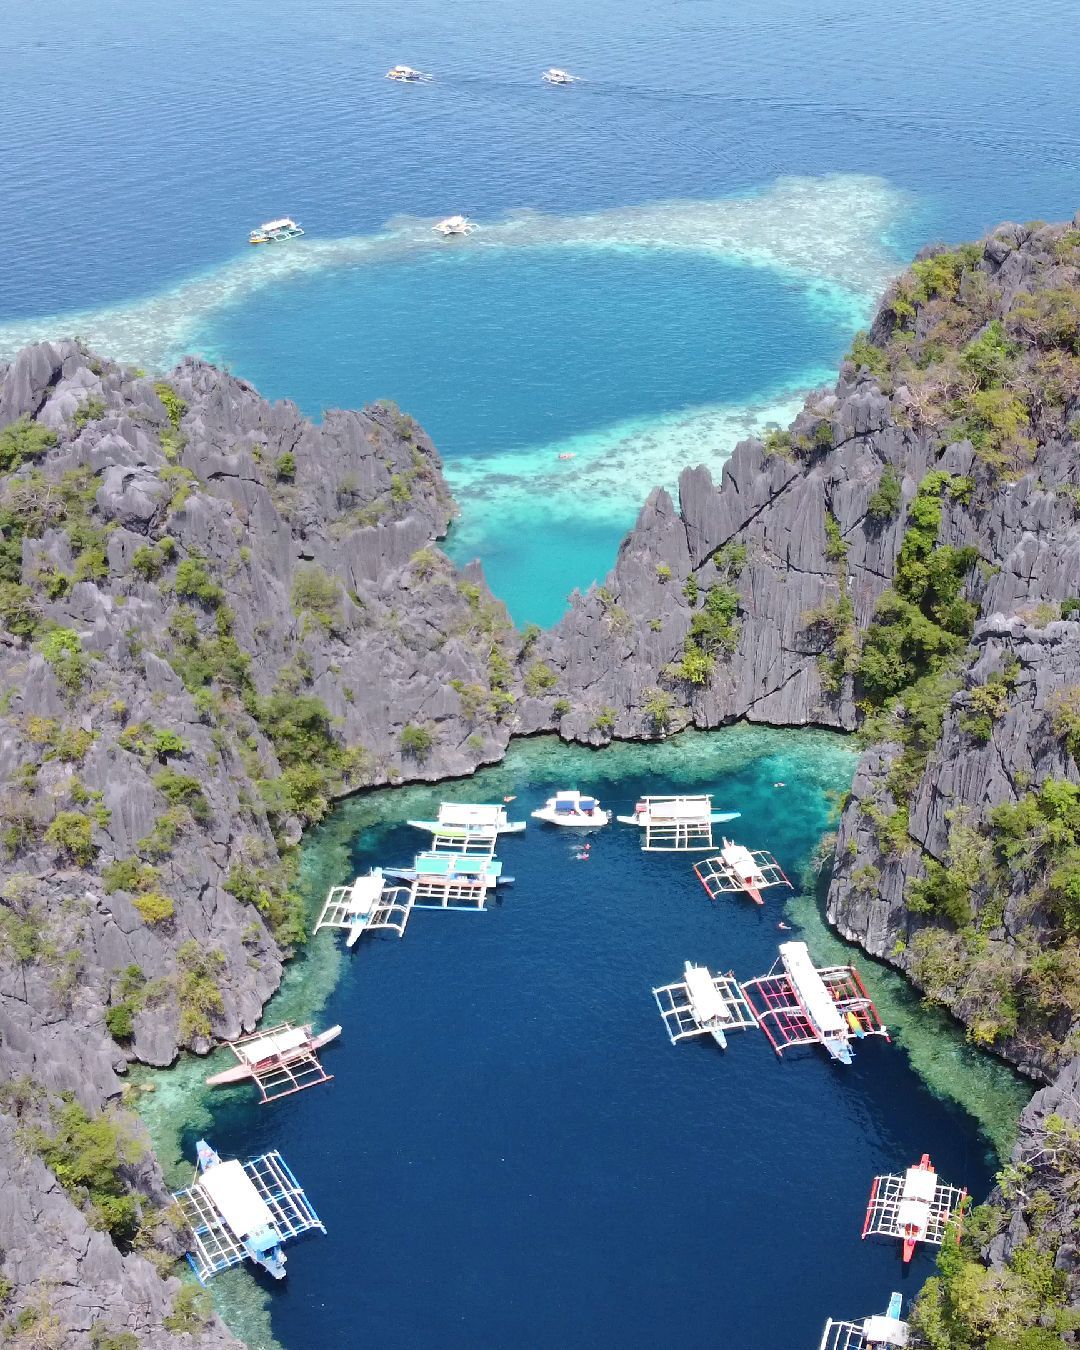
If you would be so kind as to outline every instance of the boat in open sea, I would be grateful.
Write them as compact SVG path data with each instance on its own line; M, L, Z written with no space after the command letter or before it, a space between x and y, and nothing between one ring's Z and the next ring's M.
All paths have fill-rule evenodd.
M296 221L289 217L285 217L265 222L249 234L249 243L253 245L280 242L299 237L305 234L303 229Z
M466 217L459 214L443 218L432 227L434 231L440 233L443 237L460 236L467 236L477 227Z
M566 71L559 68L550 68L542 73L541 78L544 82L554 86L567 86L580 81L580 77L575 76Z
M399 64L387 71L385 78L397 82L411 83L424 82L430 82L432 78L431 74L416 70L407 65Z

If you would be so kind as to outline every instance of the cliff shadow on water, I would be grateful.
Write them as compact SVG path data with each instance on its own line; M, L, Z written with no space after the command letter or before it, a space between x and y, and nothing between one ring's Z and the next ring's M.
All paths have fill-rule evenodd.
M543 738L515 742L502 763L455 782L362 793L346 800L305 840L302 874L310 927L327 890L375 864L407 862L424 837L403 822L433 816L440 800L510 801L511 818L524 818L557 788L578 785L623 812L645 791L711 790L717 808L742 812L725 830L750 847L770 847L791 877L807 876L790 900L770 891L762 911L736 898L712 905L694 877L691 856L641 854L637 831L615 824L593 834L587 862L578 835L537 824L500 842L499 855L516 880L484 914L414 914L404 939L365 939L347 954L329 932L309 941L263 1017L343 1024L342 1041L322 1056L333 1083L265 1108L244 1088L207 1093L200 1083L223 1055L144 1077L140 1107L173 1182L187 1179L195 1138L207 1135L224 1154L245 1155L280 1146L330 1230L291 1249L288 1288L265 1288L245 1273L217 1281L213 1289L225 1318L252 1345L346 1344L357 1325L379 1345L594 1344L599 1336L641 1346L666 1335L730 1328L733 1343L778 1346L812 1338L826 1315L877 1309L901 1275L893 1249L858 1242L870 1175L905 1164L927 1147L943 1172L983 1194L1027 1093L1005 1068L969 1049L952 1025L920 1008L896 975L855 958L898 1043L866 1042L849 1070L829 1065L815 1051L796 1051L780 1064L756 1031L735 1037L726 1055L697 1043L669 1046L650 989L677 978L686 958L748 978L766 971L782 937L805 937L819 963L853 957L825 928L812 879L814 855L855 767L852 744L832 733L741 726L596 751ZM762 1282L761 1268L799 1269L810 1230L832 1256L810 1281ZM702 1279L715 1262L684 1239L691 1231L713 1232L726 1280ZM904 1289L910 1293L932 1267L922 1259Z

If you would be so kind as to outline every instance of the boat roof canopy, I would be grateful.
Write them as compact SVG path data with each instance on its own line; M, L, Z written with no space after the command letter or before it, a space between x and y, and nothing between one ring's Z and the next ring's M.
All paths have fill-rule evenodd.
M292 218L287 217L265 222L258 228L262 231L267 231L275 229L290 227L295 227L296 223Z
M240 1162L234 1159L212 1166L199 1177L200 1184L235 1235L241 1239L273 1225L273 1215Z

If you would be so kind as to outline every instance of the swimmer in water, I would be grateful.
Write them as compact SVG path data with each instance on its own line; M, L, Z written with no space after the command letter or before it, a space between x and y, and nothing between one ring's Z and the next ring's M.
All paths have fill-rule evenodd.
M777 925L777 929L784 931L790 931L791 927L792 926L783 921L779 921Z
M516 795L508 795L503 798L504 805L511 802L516 799Z
M787 785L783 782L778 781L773 784L774 788L783 788Z

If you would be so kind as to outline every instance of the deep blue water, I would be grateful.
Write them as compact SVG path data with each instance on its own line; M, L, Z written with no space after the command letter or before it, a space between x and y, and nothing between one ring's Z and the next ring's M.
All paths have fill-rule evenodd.
M887 260L895 266L927 239L971 237L1001 219L1072 214L1080 126L1067 33L1074 7L1052 0L1021 20L1008 0L890 3L885 0L775 0L767 6L699 0L598 0L510 9L494 0L418 1L405 11L386 0L322 0L269 11L197 0L182 7L59 0L48 9L8 5L0 61L4 190L0 195L0 321L31 320L18 337L57 331L45 317L150 295L238 258L251 224L286 210L303 219L312 241L372 234L402 215L424 222L463 209L486 226L527 208L556 219L604 211L607 233L651 202L715 202L765 192L783 175L868 175L821 210L797 203L738 235L742 248L801 240L818 258L877 249L876 267L858 267L865 315ZM195 314L179 345L227 355L236 370L312 409L386 395L431 422L465 511L450 546L458 558L480 553L518 620L556 618L568 589L603 574L644 489L692 459L719 465L739 435L769 419L773 395L826 379L860 319L859 307L822 303L821 291L785 295L791 276L718 271L703 255L722 258L734 245L693 227L700 213L689 205L647 244L656 274L643 285L641 259L586 263L570 249L561 271L530 251L528 230L498 261L466 268L397 265L373 277L366 267L254 296L237 311ZM418 89L387 84L382 72L400 59L435 72L435 83ZM568 485L542 472L566 433L580 437ZM543 87L538 72L553 61L587 77L569 91ZM151 319L124 351L151 364L162 325ZM699 266L670 258L679 238ZM676 435L665 419L674 407L688 422Z
M272 1327L285 1346L472 1347L642 1347L690 1342L778 1350L815 1343L827 1315L859 1315L883 1309L893 1287L911 1295L932 1267L922 1256L905 1275L894 1244L860 1241L862 1216L873 1172L902 1167L928 1149L942 1174L983 1193L989 1181L988 1155L969 1115L933 1096L911 1069L902 1046L869 1039L848 1069L807 1048L778 1061L760 1032L734 1033L725 1055L710 1043L669 1044L650 988L678 978L687 957L749 977L767 971L776 953L784 898L774 890L763 910L739 901L711 905L685 857L641 854L636 830L615 825L593 835L591 860L577 861L575 836L531 822L525 835L506 838L499 852L516 881L486 913L414 913L405 937L366 938L346 957L344 974L318 1021L343 1023L343 1039L322 1056L334 1082L275 1105L257 1106L246 1088L217 1106L211 1137L224 1155L280 1146L330 1230L290 1248L288 1281L271 1289ZM718 802L743 809L735 837L772 850L795 877L828 820L828 791L848 785L853 759L837 738L746 730L664 747L599 754L548 745L524 747L475 782L356 800L307 847L335 859L330 876L411 857L421 836L390 819L430 810L448 792L460 801L516 794L514 813L527 813L575 773L608 805L627 810L641 791L693 785L716 789ZM348 858L330 846L349 838Z

